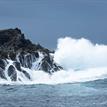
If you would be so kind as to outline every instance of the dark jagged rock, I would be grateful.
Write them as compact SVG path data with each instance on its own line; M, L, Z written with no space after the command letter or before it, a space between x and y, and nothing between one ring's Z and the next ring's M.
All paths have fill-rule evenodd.
M14 66L10 65L8 69L8 75L11 79L12 81L16 81L17 79L17 74L15 69Z
M0 77L4 79L6 79L4 72L5 68L5 64L4 60L0 59Z
M14 64L17 70L21 71L21 67L19 62L14 62Z
M6 79L5 73L4 72L7 66L7 73L10 78L12 81L16 81L17 80L17 74L16 70L23 73L28 79L32 79L31 78L28 72L23 69L23 67L35 70L42 70L50 74L52 74L52 72L55 72L61 69L63 69L55 63L54 64L53 57L49 54L54 52L55 51L51 51L43 47L39 44L33 44L30 40L25 38L24 34L22 33L20 29L16 28L17 29L12 29L0 30L0 77L4 79ZM8 68L9 60L11 60L13 65L10 65ZM19 77L18 79L21 80ZM36 66L33 65L35 64Z
M2 79L6 79L4 72L2 71L4 71L0 66L0 76Z
M34 54L36 58L39 58L39 56L38 52L35 52Z
M22 71L27 78L30 79L31 79L29 74L24 70L22 70Z
M0 59L0 66L4 71L5 67L5 64L4 60Z

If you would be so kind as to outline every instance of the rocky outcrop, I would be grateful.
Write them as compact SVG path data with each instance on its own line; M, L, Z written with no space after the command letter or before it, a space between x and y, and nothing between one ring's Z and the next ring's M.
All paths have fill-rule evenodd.
M22 73L26 78L31 79L30 74L23 68L26 68L31 69L36 71L37 70L42 70L46 72L47 73L52 74L52 73L57 71L61 69L63 69L55 63L51 54L53 54L53 52L43 47L39 44L33 44L30 40L25 38L24 34L22 33L20 29L16 28L17 29L12 29L0 30L0 78L5 79L10 79L11 81L15 81L20 80L21 82L21 78L18 78L18 72Z

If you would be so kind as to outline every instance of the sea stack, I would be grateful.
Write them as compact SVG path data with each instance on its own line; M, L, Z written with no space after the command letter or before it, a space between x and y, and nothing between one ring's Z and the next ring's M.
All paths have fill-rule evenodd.
M24 34L22 33L20 29L16 28L14 29L12 29L0 30L0 78L7 80L9 79L11 81L22 81L23 76L30 80L31 78L30 74L23 68L34 70L36 71L34 72L41 70L49 74L53 74L52 73L57 71L63 68L61 67L54 62L53 57L53 51L50 51L50 50L43 47L39 44L33 44L30 40L25 38ZM20 75L24 75L20 77L18 73L20 73Z

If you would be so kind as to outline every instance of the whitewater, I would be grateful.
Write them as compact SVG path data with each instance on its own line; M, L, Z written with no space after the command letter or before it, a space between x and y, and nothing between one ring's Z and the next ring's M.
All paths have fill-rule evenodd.
M63 67L63 69L59 71L52 73L51 75L45 72L40 70L36 71L33 68L35 68L37 64L38 63L33 63L33 66L32 69L27 69L29 68L22 67L22 69L27 71L31 78L30 80L23 75L22 73L17 70L16 69L17 75L17 76L21 78L22 82L18 80L14 82L9 79L8 75L5 76L7 76L7 80L1 79L0 77L0 84L48 84L52 85L59 84L70 83L83 82L92 81L96 80L103 79L107 78L107 45L101 44L94 44L89 40L84 38L76 39L69 37L63 37L65 38L60 38L58 39L57 48L55 49L55 53L51 55L54 57L54 62L58 64ZM6 70L13 62L10 60L8 60L9 64L7 66L5 70L5 74L6 74ZM41 54L37 62L40 62L42 58L42 56Z

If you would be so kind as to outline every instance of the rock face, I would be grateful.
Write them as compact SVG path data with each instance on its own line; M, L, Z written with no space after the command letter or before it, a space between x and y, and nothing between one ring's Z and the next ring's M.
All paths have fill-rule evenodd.
M22 78L18 78L21 76L18 76L20 71L20 75L22 75L26 77L27 79L31 79L30 74L24 69L27 68L33 70L42 70L46 72L47 73L52 74L52 73L57 71L61 69L63 69L55 63L52 55L54 53L38 44L33 44L30 40L26 39L24 35L21 31L20 29L16 28L17 29L12 29L0 30L0 78L4 79L8 79L12 81L18 81L16 80L22 81Z

